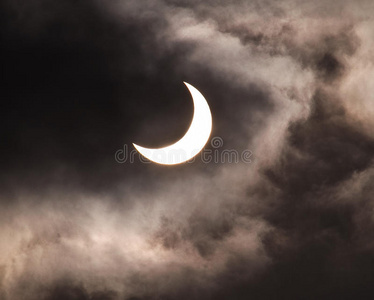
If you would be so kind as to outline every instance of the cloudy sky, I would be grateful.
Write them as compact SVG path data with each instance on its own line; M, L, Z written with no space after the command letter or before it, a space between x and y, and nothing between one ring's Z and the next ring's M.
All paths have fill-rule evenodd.
M221 1L205 0L61 0L0 0L1 77L0 158L0 300L79 300L270 299L372 299L374 295L374 186L374 126L374 1L236 0ZM136 155L134 160L120 163L114 157L119 149L133 150L132 142L148 147L159 147L177 141L189 127L193 113L192 101L183 80L198 88L208 101L213 115L212 137L220 137L219 149L209 141L206 148L216 153L230 148L238 152L251 151L251 162L201 161L172 166L143 163Z

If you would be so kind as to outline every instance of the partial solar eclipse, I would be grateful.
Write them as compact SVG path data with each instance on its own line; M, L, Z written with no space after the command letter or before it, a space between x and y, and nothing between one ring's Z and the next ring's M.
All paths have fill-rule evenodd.
M184 82L191 94L194 105L194 115L190 126L188 130L182 138L174 144L161 148L147 148L134 144L133 144L137 151L149 160L159 164L170 165L180 164L189 160L196 156L204 147L208 140L212 129L212 115L208 104L203 95L194 87L188 83Z

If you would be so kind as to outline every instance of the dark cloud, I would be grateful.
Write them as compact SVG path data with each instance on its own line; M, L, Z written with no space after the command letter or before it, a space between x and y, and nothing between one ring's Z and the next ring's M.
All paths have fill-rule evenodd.
M371 7L369 2L241 1L65 1L56 3L46 0L22 2L2 0L0 4L2 83L0 170L0 299L24 299L290 299L371 299L373 292L372 193L374 138L372 131L371 79L373 72ZM212 110L214 127L212 135L223 139L222 149L251 150L254 155L252 164L204 163L200 160L172 168L136 162L117 163L113 157L116 151L133 142L152 147L158 147L178 139L188 127L192 115L191 98L181 81L192 83L205 95ZM217 150L214 145L207 145L208 150Z

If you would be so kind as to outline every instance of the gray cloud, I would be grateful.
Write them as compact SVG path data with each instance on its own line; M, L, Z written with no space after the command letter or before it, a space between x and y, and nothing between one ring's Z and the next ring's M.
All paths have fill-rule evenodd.
M373 245L370 232L373 227L371 193L373 141L371 96L374 88L370 81L373 72L371 3L367 1L352 2L258 1L83 1L54 4L45 0L26 3L2 1L2 55L7 72L2 98L6 100L1 132L5 142L1 151L2 179L0 230L0 297L8 299L336 299L369 298L372 294ZM250 149L254 154L253 164L204 164L200 162L170 168L140 163L121 165L113 161L114 152L124 144L139 141L154 146L177 139L185 131L192 113L183 80L197 86L209 101L214 117L214 135L221 136L227 149Z

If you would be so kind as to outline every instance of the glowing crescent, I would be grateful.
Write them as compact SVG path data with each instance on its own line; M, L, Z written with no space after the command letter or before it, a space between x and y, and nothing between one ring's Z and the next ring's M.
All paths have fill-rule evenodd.
M152 149L150 148L145 148L135 144L133 144L139 153L148 159L156 163L168 165L180 164L189 160L198 154L203 148L207 142L211 133L212 127L212 118L210 109L208 103L200 92L190 84L184 82L190 92L193 99L194 107L194 115L190 126L188 130L182 138L174 144L161 148Z

